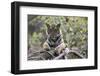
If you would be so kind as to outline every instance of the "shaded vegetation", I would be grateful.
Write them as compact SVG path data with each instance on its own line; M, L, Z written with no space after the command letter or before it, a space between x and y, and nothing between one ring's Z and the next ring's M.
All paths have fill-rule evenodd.
M86 58L87 58L88 54L87 55L88 51L88 18L86 17L70 16L44 16L40 15L42 16L38 15L40 16L36 15L28 15L28 48L32 48L33 50L31 50L31 51L35 50L34 48L34 47L38 46L37 48L41 48L47 37L46 32L47 27L46 26L47 23L51 26L55 24L55 25L60 24L61 24L61 29L64 41L66 45L66 47L70 48L71 49L77 50L79 52ZM30 53L29 49L28 52ZM36 49L36 50L36 51L38 50Z

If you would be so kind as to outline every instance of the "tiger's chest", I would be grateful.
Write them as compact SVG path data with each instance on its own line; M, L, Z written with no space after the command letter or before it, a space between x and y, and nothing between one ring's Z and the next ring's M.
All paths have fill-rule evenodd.
M59 36L58 36L54 38L48 38L47 41L48 45L52 48L56 48L57 46L61 44L62 40L62 38L60 34Z

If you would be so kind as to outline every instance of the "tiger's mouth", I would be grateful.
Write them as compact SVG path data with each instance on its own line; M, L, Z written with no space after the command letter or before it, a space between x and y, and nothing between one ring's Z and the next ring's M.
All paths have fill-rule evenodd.
M59 34L56 36L48 38L51 39L49 40L55 42L62 36Z

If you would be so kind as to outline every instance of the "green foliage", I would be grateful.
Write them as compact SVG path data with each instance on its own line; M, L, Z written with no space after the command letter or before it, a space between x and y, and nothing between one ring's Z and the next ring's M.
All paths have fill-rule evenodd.
M38 29L37 31L33 31L31 35L32 43L35 44L42 44L46 39L46 31L47 28L46 25L47 22L50 26L59 24L60 23L61 25L61 29L64 41L66 45L66 47L70 48L77 47L79 50L80 48L80 53L81 53L86 56L87 52L87 49L88 45L87 47L88 41L87 43L88 37L88 18L86 17L70 16L39 16L29 15L28 18L29 18L28 21L29 19L28 23L28 27L33 26L33 28ZM40 29L39 26L38 28L36 24L40 22L42 22L41 27L40 25Z

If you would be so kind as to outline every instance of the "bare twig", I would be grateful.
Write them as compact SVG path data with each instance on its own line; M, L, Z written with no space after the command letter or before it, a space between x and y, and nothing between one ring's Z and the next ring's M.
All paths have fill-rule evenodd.
M63 53L62 53L58 56L53 59L53 60L57 60L66 55L66 58L69 53L73 53L80 57L80 58L84 58L81 54L76 51L68 49L69 48L66 48Z

